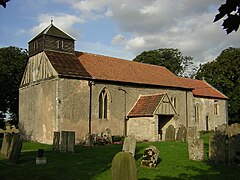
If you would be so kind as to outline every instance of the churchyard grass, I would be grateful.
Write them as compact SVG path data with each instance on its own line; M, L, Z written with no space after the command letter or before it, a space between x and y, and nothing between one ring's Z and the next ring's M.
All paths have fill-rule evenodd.
M52 152L52 145L48 145L31 142L24 142L20 158L17 165L10 164L8 161L4 160L0 157L0 180L17 179L42 179L46 180L49 179L53 180L62 179L67 179L69 180L74 179L86 180L90 179L105 180L111 180L111 163L113 158L118 152L122 150L122 145L105 145L90 147L76 146L75 153L70 153ZM240 175L240 169L227 166L212 165L206 161L202 162L188 160L187 143L179 142L147 142L145 143L137 143L135 156L137 168L138 179L152 180L163 179L214 179L219 180L224 179L239 179ZM152 145L156 146L159 150L159 162L156 168L148 168L140 166L142 156L144 149ZM36 165L35 160L37 149L41 149L40 148L45 150L44 156L47 157L47 164L43 165ZM200 137L204 139L205 147L205 157L207 161L208 139L208 134L204 134Z

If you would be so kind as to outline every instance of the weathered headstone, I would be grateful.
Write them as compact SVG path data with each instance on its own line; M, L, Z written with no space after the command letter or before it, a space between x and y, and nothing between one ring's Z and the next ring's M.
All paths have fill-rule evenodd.
M75 151L75 132L71 131L69 131L68 134L68 138L67 151L70 152L74 153Z
M131 155L127 152L118 152L114 157L112 161L112 180L137 180L137 176L136 161L132 155Z
M59 151L60 137L60 132L54 132L53 145L53 151Z
M191 160L200 161L204 161L204 144L202 139L191 139L189 140L188 141L188 149L189 159Z
M1 153L3 158L7 158L9 155L8 156L9 150L9 148L11 143L11 139L9 138L11 138L11 134L9 133L4 133L3 141L2 142Z
M233 123L235 124L230 124L232 125L228 126L228 136L229 138L235 135L236 135L240 134L240 124L236 123Z
M195 139L199 139L200 137L200 135L198 131L197 132L197 127L195 126L191 127L188 127L187 130L187 141L190 140Z
M141 163L142 166L151 167L156 167L157 165L158 158L159 154L159 150L154 146L149 146L151 147L146 148L144 151Z
M20 139L20 134L13 134L12 140L10 145L8 149L8 154L7 152L8 156L7 154L7 159L11 158L10 157L10 155L12 151L14 142L18 139Z
M85 145L88 146L92 146L93 145L93 141L92 136L91 134L87 133L85 137Z
M71 131L62 131L61 142L61 152L74 152L75 142L75 132Z
M218 125L216 129L216 131L220 131L218 132L222 133L226 134L228 126L227 124L221 124L223 125Z
M13 148L9 159L10 161L11 162L15 164L16 164L20 156L21 151L22 147L22 140L20 139L16 139L13 144Z
M240 166L240 135L235 135L231 137L230 137L228 141L228 164L231 165L236 166Z
M187 129L184 125L180 125L178 129L176 140L179 141L185 142L186 140L187 133Z
M62 131L61 134L61 152L67 152L68 137L68 132L66 131Z
M217 164L225 164L227 159L226 154L226 138L225 134L220 132L216 131L213 136L210 137L209 142L209 160Z
M165 137L165 141L175 141L175 129L173 125L169 125L166 130Z
M134 137L130 136L129 136L125 138L124 141L122 151L125 152L129 152L134 158L135 154L136 142L136 139Z
M107 143L112 143L112 138L111 131L108 127L106 130L102 132L102 137L106 142Z

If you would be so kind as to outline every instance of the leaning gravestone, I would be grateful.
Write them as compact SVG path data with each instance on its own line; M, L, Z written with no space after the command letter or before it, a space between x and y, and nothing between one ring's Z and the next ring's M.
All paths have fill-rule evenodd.
M20 139L16 139L13 144L13 148L9 159L10 161L11 162L15 164L16 164L20 156L21 151L22 147L22 140Z
M129 136L125 138L124 141L122 151L125 152L129 152L134 158L135 154L136 142L136 139L134 137L130 136Z
M188 149L189 159L191 160L200 161L204 161L204 144L202 139L189 139L188 142Z
M226 138L225 134L218 131L217 130L211 138L210 136L209 143L209 160L217 164L225 164L226 162L227 157L226 156Z
M166 130L165 137L165 141L175 141L175 129L173 125L169 125Z
M8 152L7 159L11 158L10 157L10 155L12 151L14 142L19 139L20 139L20 134L13 134L12 140L10 145L8 149Z
M159 154L159 150L154 146L149 146L151 147L146 148L144 151L141 163L142 166L151 167L156 167L157 165L158 158Z
M9 155L8 156L9 150L8 152L11 143L11 139L9 138L11 138L11 134L9 133L4 133L3 141L2 142L1 153L3 158L6 159Z
M55 130L54 134L53 143L53 151L59 151L60 137L60 132L56 132Z
M185 142L186 140L187 133L187 129L184 125L180 125L178 129L176 140L179 141Z

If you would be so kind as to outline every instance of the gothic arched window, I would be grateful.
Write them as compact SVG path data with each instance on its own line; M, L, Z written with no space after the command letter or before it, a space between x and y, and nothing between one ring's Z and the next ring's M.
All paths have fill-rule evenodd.
M109 102L108 93L106 89L103 89L100 94L99 97L99 119L107 119L108 117L108 108L109 104L107 103Z

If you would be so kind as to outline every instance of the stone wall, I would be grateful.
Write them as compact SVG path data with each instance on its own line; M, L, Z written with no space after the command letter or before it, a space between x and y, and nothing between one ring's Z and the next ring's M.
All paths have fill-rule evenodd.
M44 143L52 143L53 135L56 125L56 80L51 80L47 81L44 81L38 84L33 85L22 88L19 91L19 119L20 133L23 134L25 139L27 139Z

